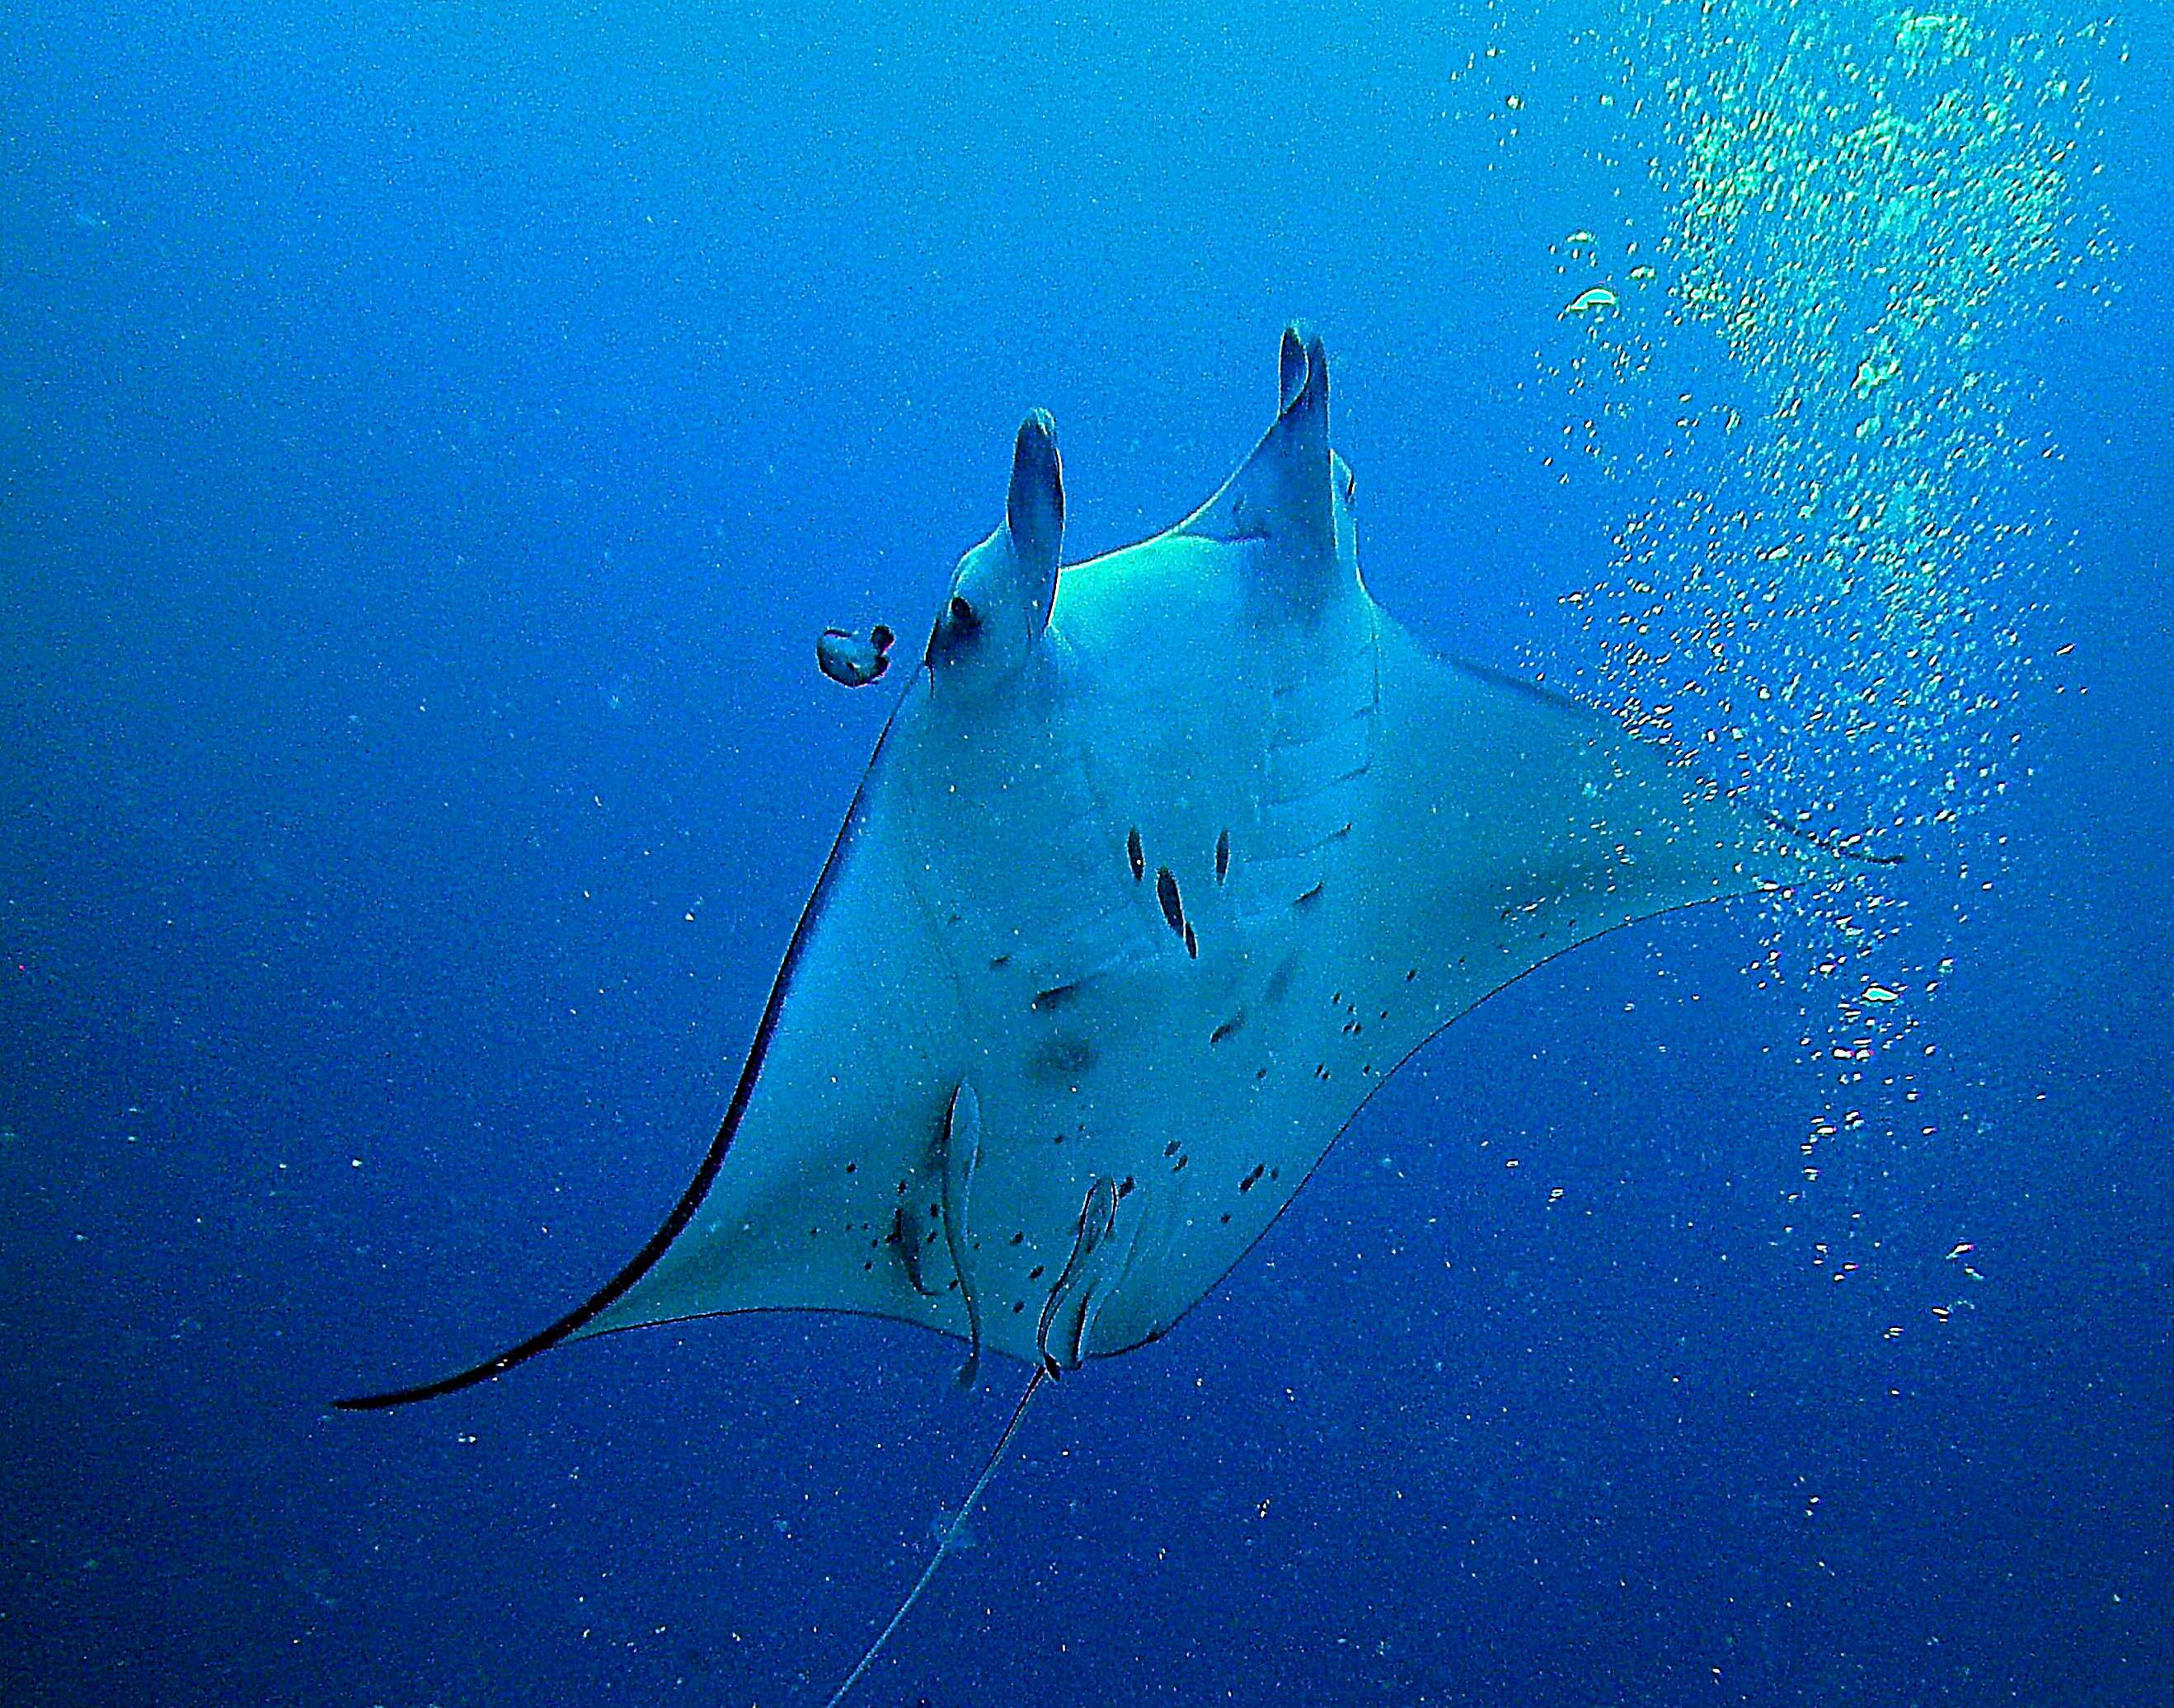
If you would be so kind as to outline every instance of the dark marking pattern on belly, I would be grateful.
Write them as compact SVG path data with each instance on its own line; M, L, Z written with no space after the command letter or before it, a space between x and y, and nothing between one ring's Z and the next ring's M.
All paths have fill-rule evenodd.
M1084 981L1073 981L1041 991L1032 998L1030 1006L1035 1012L1046 1013L1053 1013L1068 1005L1076 999L1082 991Z
M1181 897L1176 880L1168 867L1158 868L1156 881L1156 893L1164 916L1171 931L1182 937L1185 922Z
M1050 1039L1037 1047L1028 1058L1028 1071L1032 1077L1046 1083L1069 1083L1092 1069L1099 1056L1093 1045L1083 1037L1064 1035Z

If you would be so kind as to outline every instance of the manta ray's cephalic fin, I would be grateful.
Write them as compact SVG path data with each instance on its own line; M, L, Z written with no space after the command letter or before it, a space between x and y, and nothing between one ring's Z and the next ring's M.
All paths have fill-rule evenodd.
M1026 662L1047 625L1055 597L1064 527L1064 493L1053 420L1046 410L1036 409L1018 430L1003 523L961 558L949 598L932 631L925 657L938 690L955 699L982 696L1007 681Z
M1301 611L1312 611L1355 574L1355 554L1343 551L1336 510L1335 459L1330 446L1329 368L1322 340L1295 322L1284 331L1279 352L1279 413L1247 460L1208 503L1171 532L1256 547L1255 575L1263 589Z

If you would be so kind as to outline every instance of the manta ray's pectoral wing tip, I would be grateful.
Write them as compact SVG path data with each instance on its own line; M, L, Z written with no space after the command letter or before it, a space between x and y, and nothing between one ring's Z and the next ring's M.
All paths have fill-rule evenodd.
M408 1387L365 1394L335 1397L328 1403L333 1410L358 1413L390 1409L429 1399L492 1379L511 1364L501 1358L448 1377Z
M348 1412L369 1412L391 1409L439 1397L489 1381L571 1338L612 1304L626 1289L606 1289L554 1323L484 1361L430 1381L371 1393L335 1398L330 1402L333 1409Z
M1754 809L1770 829L1793 840L1799 853L1821 855L1856 866L1889 867L1904 864L1908 856L1901 851L1875 851L1868 846L1874 833L1869 828L1838 835L1824 834L1778 812L1763 807ZM1767 888L1787 888L1786 881L1769 883Z
M781 971L766 1008L765 1030L760 1032L723 1120L692 1178L665 1219L636 1253L601 1286L558 1319L486 1360L430 1381L378 1392L333 1399L333 1408L353 1413L387 1410L438 1397L487 1381L579 1335L617 1304L647 1275L692 1220L717 1176L761 1067L770 1021L781 999L785 975Z

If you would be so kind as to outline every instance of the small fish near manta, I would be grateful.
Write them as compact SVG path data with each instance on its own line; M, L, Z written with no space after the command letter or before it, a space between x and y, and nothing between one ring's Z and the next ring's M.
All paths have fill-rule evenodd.
M880 678L890 667L889 651L895 638L892 630L878 623L865 640L846 630L826 628L817 641L818 663L825 676L850 689L866 686Z
M1061 568L1065 498L1053 423L1037 411L1019 430L1003 521L962 559L792 938L718 1132L678 1203L641 1251L582 1304L498 1356L432 1382L337 1403L360 1411L428 1399L489 1379L561 1342L699 1316L798 1306L915 1322L966 1342L969 1378L985 1349L1025 1362L1034 1374L950 1535L833 1702L856 1683L956 1541L1041 1381L1166 1335L1261 1236L1376 1089L1440 1030L1545 959L1619 927L1693 904L1838 878L1856 851L1762 815L1598 712L1495 672L1434 658L1373 602L1358 574L1349 471L1330 445L1329 370L1322 344L1293 327L1281 340L1278 414L1243 466L1192 516L1144 543ZM885 647L853 642L823 652L825 672L852 685L883 673Z

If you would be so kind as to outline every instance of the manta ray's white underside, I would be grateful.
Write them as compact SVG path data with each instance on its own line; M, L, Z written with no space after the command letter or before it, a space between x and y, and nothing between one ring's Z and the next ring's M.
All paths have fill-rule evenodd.
M603 1293L527 1343L460 1376L363 1403L388 1403L480 1379L559 1339L717 1312L802 1306L900 1317L1057 1370L1139 1345L1168 1330L1261 1235L1375 1089L1435 1032L1547 958L1614 927L1686 905L1830 875L1831 856L1718 794L1667 754L1591 711L1507 679L1430 658L1371 599L1358 574L1346 473L1328 445L1328 373L1320 344L1285 335L1279 419L1238 474L1193 518L1144 543L1061 570L1062 477L1046 416L1021 430L1004 525L966 557L795 936L723 1131L670 1223Z

